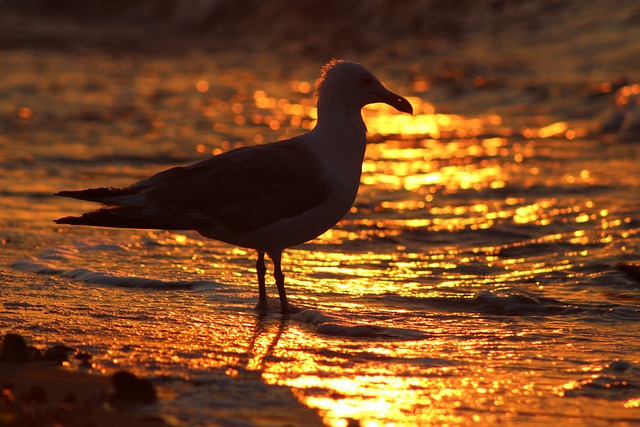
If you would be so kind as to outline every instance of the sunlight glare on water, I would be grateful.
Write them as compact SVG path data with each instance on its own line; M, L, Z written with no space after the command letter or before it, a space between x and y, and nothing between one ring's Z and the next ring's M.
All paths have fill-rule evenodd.
M541 277L562 273L569 279L578 277L570 272L582 264L580 259L590 254L589 248L565 252L565 258L549 263L532 254L505 258L502 254L531 246L542 246L564 242L575 246L610 245L615 236L629 235L615 230L631 222L631 217L609 220L609 211L593 200L568 201L559 196L530 197L516 194L494 199L482 197L483 192L502 191L511 183L519 182L526 188L558 183L548 169L558 166L542 164L534 159L550 149L537 141L560 137L560 144L584 135L584 130L558 122L536 128L526 126L512 142L513 132L503 127L502 118L496 115L467 118L457 115L436 114L434 107L416 98L409 98L415 110L414 116L400 115L387 105L369 106L362 111L374 144L369 145L363 169L361 200L352 210L353 215L315 241L322 252L290 251L285 257L292 270L302 276L322 279L322 291L358 297L394 294L415 297L446 296L441 290L457 290L449 298L474 297L474 289L505 286L530 281L539 283ZM527 407L527 402L544 393L533 379L534 371L503 377L490 368L478 378L478 371L465 378L464 368L445 366L429 367L417 376L407 375L406 366L395 369L391 362L383 373L378 365L360 367L356 376L348 365L341 372L337 361L325 366L308 353L281 354L274 350L281 358L307 356L282 366L264 367L264 381L291 386L306 405L323 410L327 423L336 427L348 425L348 419L359 419L362 426L382 426L392 419L394 425L414 425L419 420L429 419L434 424L457 424L465 419L449 409L465 406L472 394L478 407L488 402L496 406L506 405L505 393L520 395L500 416L506 420ZM412 245L402 240L410 232L449 233L497 229L528 225L548 230L525 240L495 245L482 245L471 248L452 242L447 250L438 249L421 253L406 249ZM262 123L275 130L285 125L307 129L314 126L317 114L310 99L304 98L297 104L270 97L263 91L255 91L254 97L258 110L277 110L263 117L256 113L250 118L253 123ZM418 340L414 350L408 342L403 349L373 346L363 351L390 359L403 359L404 353L421 354L434 352ZM328 248L358 241L385 241L393 245L387 251L356 253L333 252ZM563 172L561 181L573 185L591 185L595 180L588 169ZM313 343L307 335L290 333L285 347L327 347L325 338ZM306 280L291 279L289 283L303 295L313 291ZM320 297L313 298L314 304L329 313L340 311L339 305L330 306ZM459 355L484 344L467 340ZM579 224L596 223L601 231L581 229ZM424 279L435 273L442 279L430 286ZM498 269L489 276L473 273L480 265L483 270ZM560 224L573 224L572 231L556 232ZM500 336L500 331L490 329L476 334ZM496 416L486 415L476 421L495 422ZM453 198L453 203L438 203L438 198ZM307 94L311 87L305 84L299 93ZM331 390L331 395L319 394L313 390ZM383 143L374 143L379 136L385 137ZM460 377L452 384L450 376ZM390 200L383 195L396 194Z
M637 367L638 288L614 268L638 254L637 144L606 142L562 117L512 117L493 113L470 116L442 113L424 97L408 96L416 112L411 117L379 103L363 109L369 139L358 198L346 218L311 243L285 251L283 261L291 303L304 309L300 317L282 318L275 312L261 317L253 309L256 303L255 253L202 238L192 231L119 230L56 226L51 220L95 208L94 204L50 196L61 189L126 185L173 166L190 163L239 147L292 137L314 127L317 117L312 82L220 67L214 62L179 71L175 61L145 58L128 62L105 57L72 58L59 54L39 59L15 50L0 73L0 86L8 95L0 101L3 124L0 184L3 189L3 246L4 322L39 339L82 346L93 352L96 371L127 369L150 376L179 395L184 387L196 390L166 410L176 414L218 416L230 384L248 384L234 405L246 404L248 414L276 388L259 389L254 382L291 389L297 400L319 411L330 426L360 426L475 425L561 425L566 414L601 425L621 419L637 421L638 395L601 387L613 395L593 402L589 394L610 376L634 376L635 368L605 371L620 358ZM633 102L637 85L629 85L618 94L619 102ZM424 93L425 81L413 92L395 81L386 85L397 93ZM208 394L219 379L222 392ZM204 64L202 57L179 64ZM271 277L267 292L276 299Z
M630 222L631 218L609 222L607 209L598 209L593 201L571 202L555 197L512 196L494 199L481 198L482 192L503 190L510 182L523 182L525 186L549 185L548 177L542 175L540 162L530 161L538 155L538 144L530 138L548 138L561 135L571 139L581 132L561 122L538 128L523 128L521 137L513 142L502 136L482 136L506 134L497 115L468 119L455 115L435 114L433 107L411 97L416 114L412 116L399 115L386 105L368 107L363 111L370 135L400 135L369 145L363 169L361 196L363 200L352 209L352 216L319 238L315 244L329 247L357 241L388 241L392 246L387 254L381 250L354 255L325 249L321 252L290 251L287 257L292 269L303 276L322 279L323 291L367 298L392 294L416 297L444 296L442 289L457 290L450 298L473 297L475 289L505 286L573 270L589 252L585 249L567 253L566 258L550 263L536 258L535 254L505 258L501 253L532 245L545 245L565 241L573 245L607 245L613 240L609 230ZM507 406L500 419L508 419L527 407L529 401L545 393L534 379L534 370L506 377L489 368L479 376L477 371L466 377L465 368L436 365L421 371L419 376L408 375L406 371L417 368L387 364L385 373L378 365L360 366L356 375L348 365L338 376L328 374L340 370L335 362L325 367L308 354L305 358L278 369L265 368L263 378L268 382L292 387L305 404L322 410L328 423L336 427L348 425L348 419L359 419L362 426L404 425L409 426L426 419L435 424L452 425L463 422L463 417L449 410L475 401L475 405ZM410 232L450 233L529 225L549 228L549 232L523 241L494 246L477 246L470 249L454 242L445 252L441 249L420 253L408 250L403 238ZM418 340L413 350L409 341L401 349L373 346L362 351L390 360L401 359L407 354L429 354L440 351L436 340L430 348ZM594 233L577 227L568 233L556 233L554 224L580 224L597 221L603 231ZM315 117L315 111L301 104L296 110L285 105L285 113L306 111L295 124ZM326 347L326 339L314 344L302 333L296 342L284 346ZM586 169L568 179L572 184L591 183L593 178ZM457 351L459 357L475 348L490 344L469 339ZM302 295L312 291L304 281L292 280ZM499 270L488 276L471 272L480 267ZM504 334L492 328L475 334L496 337ZM430 287L425 278L435 273L442 279ZM334 312L319 297L314 303L329 313ZM475 421L496 422L496 416L484 414ZM454 197L455 203L437 203L441 197ZM317 388L331 390L332 395L316 395ZM509 404L505 393L521 396ZM389 200L383 194L405 194ZM450 376L459 377L453 385ZM266 106L276 106L274 100Z

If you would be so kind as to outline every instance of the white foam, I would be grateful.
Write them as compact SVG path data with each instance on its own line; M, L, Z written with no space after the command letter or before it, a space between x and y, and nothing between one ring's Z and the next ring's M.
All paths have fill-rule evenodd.
M419 340L427 338L425 334L416 330L405 328L397 328L384 326L372 325L355 324L349 321L332 317L316 310L304 309L291 317L298 321L311 324L315 326L317 332L324 335L339 336L355 338L365 338L380 337L404 340Z
M172 282L148 278L129 276L121 276L95 271L88 269L77 269L65 270L52 267L34 260L28 261L16 261L10 265L17 270L30 273L63 277L88 284L129 288L157 288L161 289L178 288L191 288L195 285L204 282Z

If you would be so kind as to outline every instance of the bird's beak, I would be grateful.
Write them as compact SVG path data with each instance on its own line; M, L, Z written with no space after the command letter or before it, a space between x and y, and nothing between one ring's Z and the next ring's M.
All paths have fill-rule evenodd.
M404 98L384 88L378 95L381 101L395 108L399 111L407 113L413 115L413 110L412 105Z

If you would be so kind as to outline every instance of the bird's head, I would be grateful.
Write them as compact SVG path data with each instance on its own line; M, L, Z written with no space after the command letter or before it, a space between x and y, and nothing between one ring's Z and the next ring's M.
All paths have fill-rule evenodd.
M351 62L339 60L332 60L323 67L321 76L316 85L316 93L319 105L323 103L342 103L360 108L373 103L385 103L402 112L413 114L412 105L404 98L386 89L374 75L362 65Z

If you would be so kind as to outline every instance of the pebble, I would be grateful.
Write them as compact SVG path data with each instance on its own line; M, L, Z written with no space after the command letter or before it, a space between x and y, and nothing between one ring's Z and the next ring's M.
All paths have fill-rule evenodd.
M69 360L69 353L75 350L65 345L56 345L46 350L44 356L46 360L59 363L66 362Z
M638 266L633 265L629 264L619 263L616 267L628 277L634 281L640 284L640 267Z
M24 363L30 361L30 350L24 339L20 334L8 333L3 338L2 350L0 353L0 361L8 363Z
M114 374L112 378L112 382L114 390L109 399L112 404L117 405L127 405L150 404L155 403L157 399L156 392L153 386L148 380L138 378L133 374L125 371L121 371Z

